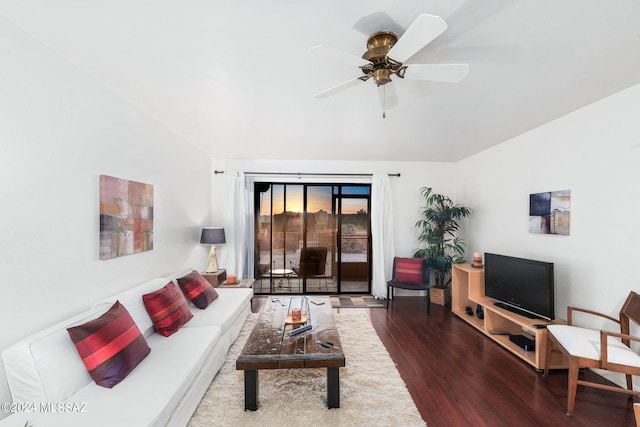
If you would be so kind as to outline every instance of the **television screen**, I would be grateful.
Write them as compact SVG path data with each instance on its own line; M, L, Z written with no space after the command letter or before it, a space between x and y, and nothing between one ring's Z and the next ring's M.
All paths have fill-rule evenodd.
M554 267L553 263L513 257L489 253L485 253L485 295L498 301L498 306L531 318L542 318L550 320L554 319Z

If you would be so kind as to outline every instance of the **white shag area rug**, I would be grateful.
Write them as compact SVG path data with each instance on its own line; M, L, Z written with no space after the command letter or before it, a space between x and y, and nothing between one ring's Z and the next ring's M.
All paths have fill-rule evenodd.
M235 370L235 362L258 318L258 313L249 316L238 338L231 348L224 364L214 379L187 427L232 426L264 426L426 426L394 364L371 324L366 313L334 314L346 359L346 366L340 369L340 408L326 409L326 369L299 369L259 370L259 409L254 412L244 410L244 371Z

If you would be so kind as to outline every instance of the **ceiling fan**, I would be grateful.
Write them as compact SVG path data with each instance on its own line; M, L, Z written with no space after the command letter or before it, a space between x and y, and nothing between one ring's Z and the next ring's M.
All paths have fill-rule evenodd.
M316 98L327 98L360 83L371 79L378 87L384 118L386 108L392 106L395 99L393 95L390 103L388 103L386 85L392 82L392 75L401 78L456 83L463 79L468 74L469 64L409 64L405 62L446 30L448 25L438 16L421 13L407 29L401 37L390 31L384 31L376 32L367 39L367 51L360 57L326 46L318 46L311 48L309 52L317 55L321 55L330 60L338 60L359 67L364 75L350 79L316 94Z

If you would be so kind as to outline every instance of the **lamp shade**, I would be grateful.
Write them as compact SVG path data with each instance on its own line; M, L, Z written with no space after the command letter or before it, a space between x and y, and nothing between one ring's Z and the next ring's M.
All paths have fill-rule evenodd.
M225 233L224 228L220 227L206 227L202 229L200 241L201 244L215 244L226 243Z

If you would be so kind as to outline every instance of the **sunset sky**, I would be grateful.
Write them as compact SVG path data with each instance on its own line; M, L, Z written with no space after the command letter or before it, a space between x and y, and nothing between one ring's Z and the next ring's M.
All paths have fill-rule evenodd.
M323 210L327 212L331 212L332 194L333 186L309 186L307 190L307 212L314 213ZM278 214L284 212L284 191L285 185L279 184L274 184L269 192L263 193L261 207L261 214L266 215L270 214L269 198L273 190L273 213ZM299 213L303 212L303 195L304 187L301 185L286 185L286 211ZM355 213L361 209L367 209L367 202L365 198L359 198L355 199L343 198L342 207L342 212L345 214ZM354 195L365 195L369 193L368 187L343 187L343 194Z

